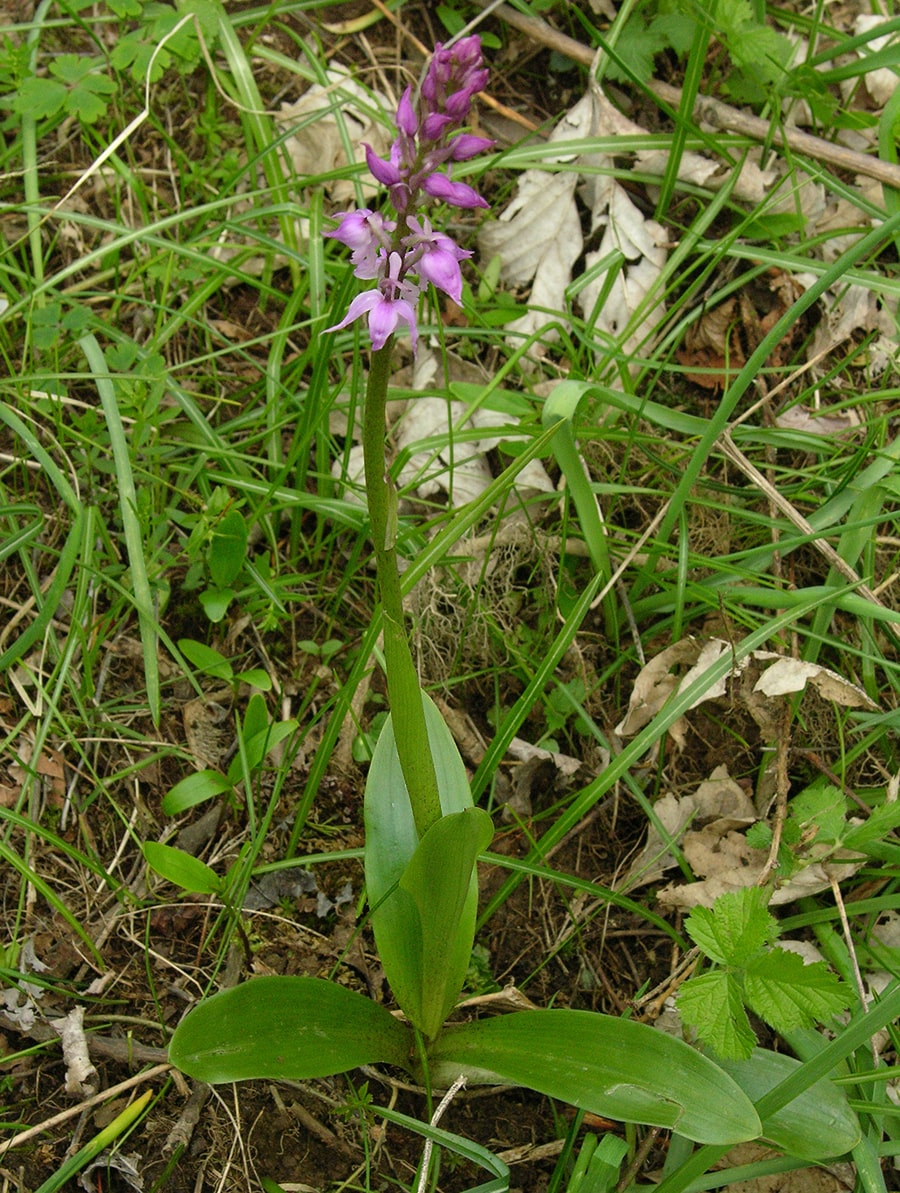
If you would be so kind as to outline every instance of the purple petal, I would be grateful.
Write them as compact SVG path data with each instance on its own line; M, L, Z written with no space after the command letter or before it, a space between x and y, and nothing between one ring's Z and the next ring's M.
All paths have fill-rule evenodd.
M493 147L497 143L492 139L464 133L453 138L450 144L452 160L459 161L467 160Z
M417 346L416 310L406 301L401 298L393 301L379 297L378 303L372 307L369 317L369 331L373 349L377 350L383 347L401 321L408 325L414 352Z
M437 249L424 255L418 263L417 268L420 278L430 282L449 296L458 306L461 302L462 278L459 263L454 255Z
M455 182L441 174L436 173L430 175L425 179L424 186L425 191L433 197L463 208L488 208L489 204L471 187L461 182Z
M339 221L338 227L333 230L324 232L323 236L335 239L351 248L359 248L368 244L372 238L372 232L367 221L374 213L366 208L337 214L333 217Z
M393 186L400 182L402 178L400 171L393 163L385 161L377 156L367 143L363 143L368 168L377 181L388 186Z
M412 87L407 87L402 96L396 114L396 126L409 137L414 137L418 129L418 121L411 100Z
M441 136L447 127L453 124L454 120L449 116L439 113L431 113L426 116L422 126L422 139L428 141L437 141Z
M326 328L324 332L330 332L342 329L374 307L382 298L377 289L363 292L353 299L343 320L333 326Z

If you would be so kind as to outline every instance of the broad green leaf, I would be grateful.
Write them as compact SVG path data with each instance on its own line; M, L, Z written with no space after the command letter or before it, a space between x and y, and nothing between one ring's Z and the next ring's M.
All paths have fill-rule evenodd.
M244 683L263 692L269 692L272 688L272 681L270 675L264 670L257 668L252 669L234 674L233 678L235 682Z
M214 870L199 859L184 851L164 844L148 841L142 847L145 859L155 872L185 891L212 894L220 893L224 884Z
M405 1067L412 1040L409 1030L380 1005L337 984L314 978L265 976L216 994L198 1005L178 1025L169 1046L169 1059L175 1066L196 1079L216 1083L258 1078L299 1080L332 1075L364 1064L387 1063Z
M269 726L269 717L266 703L262 695L255 692L249 699L244 715L242 728L244 740L247 741L255 735L265 733Z
M743 1006L740 989L735 977L721 970L688 979L683 985L677 999L677 1007L685 1024L695 1029L700 1040L715 1051L719 1057L742 1058L749 1057L757 1041Z
M68 94L68 88L63 84L53 79L32 77L23 80L15 97L13 107L19 113L28 113L37 121L54 115L64 107Z
M267 725L244 742L244 751L248 767L252 771L258 769L267 755L279 744L297 730L298 724L296 719ZM238 783L243 777L243 764L240 754L236 754L228 769L228 777L232 784Z
M815 784L798 793L790 802L789 811L790 817L805 827L808 832L815 831L815 843L840 841L846 826L847 799L840 789L830 784Z
M470 1081L510 1083L526 1086L549 1096L613 1119L669 1128L698 1143L729 1144L755 1138L760 1132L760 1121L748 1097L721 1068L682 1041L642 1024L585 1011L544 1010L521 1012L459 1026L449 1025L430 1048L433 1081L436 1086L465 1072Z
M844 1154L852 1149L860 1138L859 1124L841 1089L825 1079L816 1082L790 1103L762 1121L762 1137L786 1153L805 1160L820 1160ZM720 1065L755 1102L792 1074L802 1063L791 1057L756 1048L749 1060L720 1060Z
M230 682L233 676L233 669L231 663L216 650L202 643L192 639L179 639L178 644L179 649L188 661L192 663L197 669L215 678Z
M837 976L829 970L824 962L806 964L798 954L784 949L776 948L754 961L745 973L744 988L746 1002L755 1013L782 1035L818 1022L824 1023L848 1008L850 1002L846 988Z
M397 752L391 717L386 720L374 751L367 779L364 805L366 834L365 871L369 902L373 907L398 883L418 844L418 838ZM446 815L472 806L472 798L465 769L450 731L431 699L423 693L426 723L436 772L442 811Z
M396 887L373 911L373 928L381 962L398 1003L413 1024L431 1039L437 1034L457 998L468 969L474 937L478 890L474 868L477 855L488 845L494 832L491 819L482 809L470 808L443 817L424 836Z
M720 895L715 901L712 909L699 907L692 911L685 923L685 930L708 957L719 964L738 966L757 955L764 946L777 935L777 923L767 908L768 892L756 886Z
M199 600L207 617L214 623L220 622L224 617L235 595L235 591L230 588L221 589L217 588L208 588L199 594Z
M864 851L866 846L874 841L879 842L890 832L900 825L900 801L893 801L874 808L863 824L849 827L843 834L843 843L848 849Z
M238 509L230 509L212 529L208 560L209 573L215 586L221 590L230 587L240 572L246 557L248 538L247 524L244 517Z
M232 790L232 784L217 771L204 770L190 775L175 785L164 798L161 805L163 813L168 816L178 816L189 808Z

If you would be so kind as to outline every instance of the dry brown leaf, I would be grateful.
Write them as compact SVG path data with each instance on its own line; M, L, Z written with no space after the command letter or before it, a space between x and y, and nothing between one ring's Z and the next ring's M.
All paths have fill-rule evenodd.
M823 666L790 658L780 658L765 669L756 684L754 690L768 696L779 696L804 690L810 682L824 698L846 707L863 707L873 711L878 707L863 690L833 671Z
M293 131L285 138L284 147L301 182L307 177L337 170L348 164L347 147L335 111L340 110L344 130L355 160L362 160L362 142L368 143L378 156L386 156L390 140L387 127L378 115L392 108L384 94L363 89L353 78L347 68L332 61L326 69L327 85L315 84L294 104L283 104L275 120L283 132ZM367 199L381 190L367 173L359 179L337 179L326 185L336 204L355 204L358 185Z
M683 843L683 852L694 873L701 876L699 881L686 884L671 884L658 892L658 899L661 904L686 910L698 906L710 907L720 895L754 885L762 867L762 861L753 862L761 856L760 851L751 849L742 833L730 831L718 837L714 832L686 833Z
M861 425L861 418L854 408L828 407L813 409L807 406L798 404L790 407L775 417L775 425L780 428L831 437L851 434Z
M188 701L183 708L183 721L187 745L197 769L218 768L222 760L222 755L228 744L231 708L233 703L233 694L230 688L222 688Z
M704 826L714 834L722 835L734 829L748 826L757 819L752 801L744 789L731 778L726 766L719 766L692 794L682 797L666 794L654 803L654 812L670 837L677 841L688 825ZM676 860L666 848L661 835L652 824L648 829L647 840L644 848L630 867L625 884L628 889L655 881L676 864Z

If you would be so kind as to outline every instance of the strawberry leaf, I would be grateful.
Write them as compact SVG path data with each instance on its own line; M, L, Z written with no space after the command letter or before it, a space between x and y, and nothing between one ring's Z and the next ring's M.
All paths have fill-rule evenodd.
M745 974L744 989L746 1002L755 1013L782 1035L801 1028L828 1021L850 1005L846 987L822 962L806 964L798 954L784 949L773 949L749 965Z
M685 1024L694 1028L700 1041L715 1050L720 1056L730 1059L743 1059L750 1056L757 1041L743 1007L740 988L735 978L723 971L716 971L690 979L684 983L677 999L677 1007Z

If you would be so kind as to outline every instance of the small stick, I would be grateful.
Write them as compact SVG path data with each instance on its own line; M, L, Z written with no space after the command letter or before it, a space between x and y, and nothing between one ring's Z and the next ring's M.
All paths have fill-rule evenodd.
M433 1113L430 1123L431 1127L437 1127L442 1116L452 1100L461 1089L465 1087L467 1079L462 1073L452 1084ZM432 1139L426 1139L423 1151L421 1168L416 1193L424 1193L427 1183L431 1156L433 1149L433 1143Z
M817 535L811 524L795 508L765 477L735 445L728 432L723 432L717 443L724 453L788 519L802 534L812 536L812 545L840 575L856 588L860 595L881 608L884 604L861 579L853 568L845 562L825 538Z
M171 1069L171 1065L167 1063L159 1065L106 1089L51 1117L7 1141L0 1152L0 1158L14 1148L18 1147L35 1137L100 1103L104 1102Z

